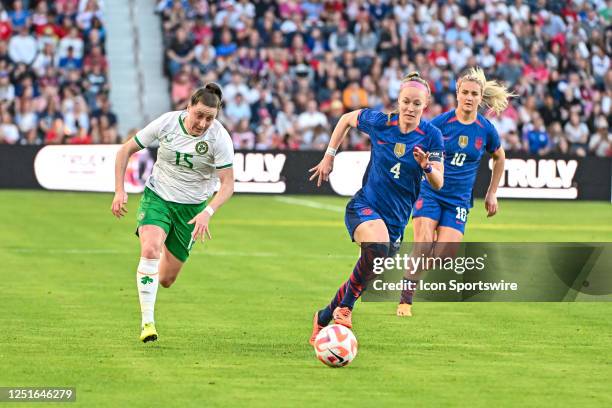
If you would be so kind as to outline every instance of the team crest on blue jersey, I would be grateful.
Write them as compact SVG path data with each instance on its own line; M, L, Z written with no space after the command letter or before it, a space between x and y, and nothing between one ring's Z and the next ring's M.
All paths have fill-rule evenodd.
M459 147L463 149L463 148L467 147L469 141L468 136L464 135L460 135L462 136L459 136L458 143Z
M198 154L202 155L208 152L209 148L208 144L204 141L201 141L196 144L195 149Z
M398 159L399 158L400 158L405 154L406 150L406 145L403 143L396 143L394 149L394 153Z

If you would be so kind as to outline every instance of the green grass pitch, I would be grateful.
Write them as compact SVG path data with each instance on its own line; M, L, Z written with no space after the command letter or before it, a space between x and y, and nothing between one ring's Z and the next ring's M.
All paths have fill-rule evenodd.
M214 216L211 226L213 241L197 247L173 288L159 290L156 317L160 340L146 345L138 341L140 318L134 272L138 261L138 243L133 233L139 196L131 195L128 218L118 221L110 215L110 194L57 193L3 190L0 194L0 277L0 386L76 386L78 407L158 407L389 406L457 406L482 407L541 406L612 407L612 303L419 303L412 319L397 319L394 303L358 303L354 317L360 348L355 362L345 369L329 369L316 360L308 341L313 311L325 304L352 269L358 250L349 240L342 221L346 197L273 197L237 195ZM472 241L612 241L612 207L607 203L501 201L500 215L487 220L480 200L470 215L466 238Z

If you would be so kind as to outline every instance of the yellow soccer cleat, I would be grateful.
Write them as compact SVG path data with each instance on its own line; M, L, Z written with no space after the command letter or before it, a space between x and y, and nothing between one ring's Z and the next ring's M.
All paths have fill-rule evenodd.
M142 331L140 336L140 340L144 343L157 340L158 336L154 323L147 323L143 325Z
M398 304L397 310L396 312L397 316L404 317L411 317L412 313L411 309L412 305L411 304L407 304L403 303L405 304Z

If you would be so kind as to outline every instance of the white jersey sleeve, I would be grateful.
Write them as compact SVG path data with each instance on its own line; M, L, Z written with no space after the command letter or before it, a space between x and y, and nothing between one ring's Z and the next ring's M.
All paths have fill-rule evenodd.
M218 134L215 145L214 154L214 164L217 169L221 169L228 168L233 166L234 156L234 151L232 139L226 129L221 125Z
M147 147L161 136L160 132L163 125L168 119L169 113L165 113L160 116L156 119L151 122L137 133L134 139L139 146L143 149Z

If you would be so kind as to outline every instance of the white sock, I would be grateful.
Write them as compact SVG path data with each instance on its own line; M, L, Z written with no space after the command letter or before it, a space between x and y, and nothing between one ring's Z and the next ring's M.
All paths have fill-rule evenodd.
M140 258L137 273L137 285L142 316L142 324L154 322L154 309L159 280L158 275L159 259L154 259Z

